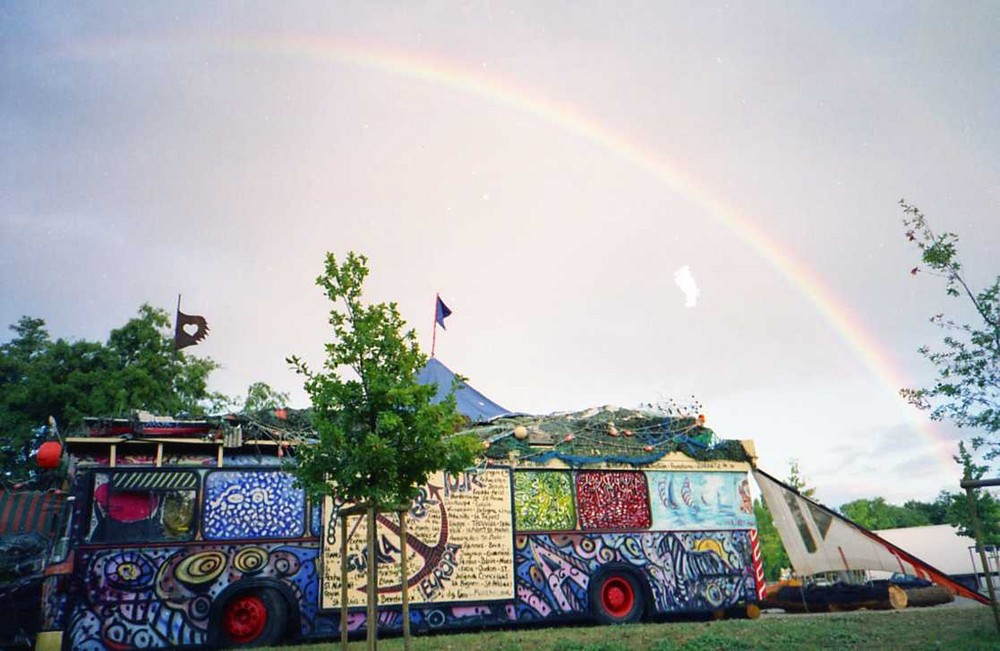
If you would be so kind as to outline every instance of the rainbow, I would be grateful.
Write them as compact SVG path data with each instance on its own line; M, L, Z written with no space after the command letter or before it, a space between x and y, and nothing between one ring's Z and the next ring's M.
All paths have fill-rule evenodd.
M718 197L664 154L594 119L575 106L556 101L479 67L473 68L425 52L403 51L356 42L295 34L291 35L255 35L220 38L170 38L166 46L176 48L179 41L191 41L187 45L212 49L244 50L250 53L314 59L340 65L364 68L421 81L478 97L531 116L592 143L652 174L679 196L697 206L755 251L819 313L893 397L899 400L898 388L911 385L856 313L809 267L790 252L790 248L760 228L753 219ZM931 445L949 476L960 474L952 458L951 444L925 416L915 409L910 411L912 424ZM131 46L141 48L160 38L129 40ZM96 51L86 44L83 52L92 54Z

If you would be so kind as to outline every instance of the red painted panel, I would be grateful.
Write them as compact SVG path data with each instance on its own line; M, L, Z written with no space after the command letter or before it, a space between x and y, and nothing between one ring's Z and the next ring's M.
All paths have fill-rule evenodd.
M651 521L648 490L645 473L634 471L584 471L577 474L577 494L580 526L584 529L649 529Z

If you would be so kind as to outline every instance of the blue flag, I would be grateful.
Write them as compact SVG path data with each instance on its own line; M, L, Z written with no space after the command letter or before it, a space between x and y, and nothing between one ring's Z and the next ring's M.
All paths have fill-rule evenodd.
M444 322L445 319L452 314L452 310L445 305L439 296L436 298L436 314L435 321L444 329L446 329Z

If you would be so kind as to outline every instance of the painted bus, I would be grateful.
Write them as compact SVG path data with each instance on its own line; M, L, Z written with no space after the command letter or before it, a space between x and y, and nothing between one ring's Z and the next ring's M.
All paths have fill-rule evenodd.
M378 573L379 634L402 631L400 557L407 553L411 629L419 632L580 621L622 623L695 613L756 617L765 588L748 481L754 451L750 442L705 442L670 417L644 429L621 414L610 414L634 426L619 433L603 411L595 417L546 419L510 416L476 430L488 447L480 465L458 475L432 475L407 513L407 539L401 540L395 513L377 516L376 559L367 557L365 518L348 516L346 556L342 554L340 503L328 498L324 504L310 504L286 466L294 450L276 429L258 428L264 435L252 435L239 424L176 435L147 427L139 434L102 429L94 435L66 439L71 460L71 499L43 586L42 622L35 649L124 649L250 646L338 636L342 609L346 608L349 631L360 636L366 629L366 575L373 565ZM342 576L347 576L347 603L342 603Z

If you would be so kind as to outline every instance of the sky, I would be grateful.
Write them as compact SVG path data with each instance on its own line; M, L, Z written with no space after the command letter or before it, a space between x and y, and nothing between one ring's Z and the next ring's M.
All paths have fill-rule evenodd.
M932 500L941 489L957 491L956 440L971 433L931 421L897 396L900 387L927 384L934 373L916 349L941 337L928 318L939 311L968 317L967 305L945 296L940 279L911 273L918 253L903 235L901 197L921 207L935 229L959 234L962 260L973 287L995 279L1000 233L1000 83L1000 7L994 3L388 2L101 3L6 2L0 7L0 321L5 327L24 315L44 318L53 337L102 341L147 302L172 313L181 294L183 312L206 316L212 334L190 353L220 362L210 388L236 396L258 380L291 394L293 407L309 400L285 360L293 353L318 366L329 338L328 303L315 284L326 254L365 253L372 267L366 294L371 301L394 301L430 353L436 293L454 310L437 336L436 357L513 412L549 413L609 404L623 406L698 401L717 436L754 440L762 469L784 478L793 458L821 501L832 506L861 497Z

